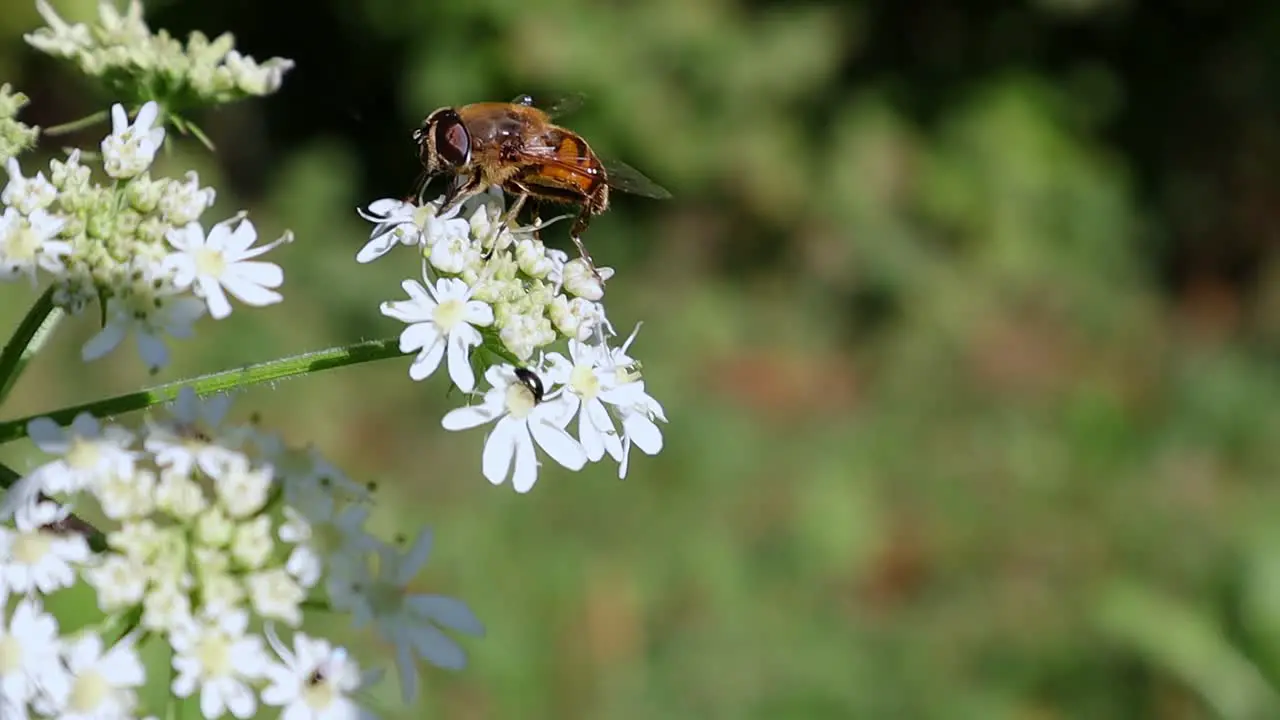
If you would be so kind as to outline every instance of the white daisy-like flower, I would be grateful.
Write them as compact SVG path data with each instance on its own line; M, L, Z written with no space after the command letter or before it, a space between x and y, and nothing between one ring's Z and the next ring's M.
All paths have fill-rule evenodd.
M70 510L45 500L19 510L16 516L15 528L0 527L0 583L9 591L21 593L39 592L46 595L60 589L72 586L77 578L74 566L82 565L89 560L90 550L85 537L78 533L58 533L48 528L70 516Z
M536 483L539 465L534 448L536 442L554 461L571 470L580 470L588 460L585 451L557 422L563 410L557 403L545 402L544 389L540 378L532 371L507 365L491 366L485 376L492 388L486 392L481 404L452 410L442 420L443 428L450 430L464 430L495 421L495 426L486 440L482 458L482 470L485 477L495 485L503 484L510 475L515 490L520 493L528 492Z
M549 367L548 378L553 385L563 385L566 391L560 394L556 401L564 413L561 423L566 424L576 415L578 419L578 438L589 460L593 462L600 461L606 452L618 462L622 459L622 443L613 420L604 404L630 401L618 388L618 378L612 367L602 367L602 362L608 357L605 349L570 339L568 346L570 354L568 358L559 353L548 354L547 359Z
M268 642L283 662L269 664L266 675L270 684L261 692L264 704L282 707L280 720L356 720L360 718L372 718L351 697L364 683L358 666L344 648L336 647L323 638L313 638L299 632L294 634L292 650L285 646L272 629L267 629Z
M250 684L264 676L268 661L261 636L246 635L249 617L245 611L233 610L215 619L205 619L174 631L170 637L175 653L172 666L178 673L171 686L174 695L183 698L189 697L199 690L201 711L205 718L217 718L228 712L242 720L253 715L257 708L257 697Z
M31 178L24 178L17 158L9 158L6 167L9 177L9 182L0 194L0 202L19 211L22 215L31 215L35 210L48 208L57 197L57 189L45 177L42 171Z
M465 665L466 657L460 646L441 631L440 627L475 636L484 635L484 627L466 605L458 600L444 596L408 593L408 587L428 560L432 544L432 534L424 529L404 555L387 546L381 547L377 575L369 575L366 564L363 576L353 576L350 581L359 588L352 595L358 599L352 609L355 628L360 628L372 624L386 641L394 644L402 691L406 704L416 699L418 677L415 658L420 657L437 666L448 669L460 669Z
M88 413L81 413L74 418L69 428L64 429L49 418L38 418L28 423L28 436L42 452L61 457L40 467L28 476L36 479L40 490L47 494L76 492L116 475L129 476L133 474L138 454L132 447L135 439L133 433L117 425L100 425L97 419ZM10 509L6 497L5 512L0 514L7 517Z
M164 127L152 128L159 115L159 106L155 101L148 101L138 112L133 123L129 123L125 108L119 104L113 105L111 111L113 130L101 143L104 170L112 177L123 179L134 177L149 168L166 135Z
M58 624L53 616L45 612L35 600L27 598L19 601L6 623L0 612L0 707L21 717L20 713L47 688L56 688L65 684L65 672L60 659L61 641L58 635Z
M443 215L437 215L439 207L437 203L416 204L397 199L385 198L371 202L367 211L358 208L357 213L364 219L375 223L370 239L357 254L356 261L362 264L372 262L398 245L409 246L431 246L443 238L459 236L466 238L469 228L467 221L457 216L461 208L455 207Z
M131 331L135 333L139 354L151 369L155 370L167 365L169 358L169 351L163 339L165 335L184 339L193 336L193 323L206 312L206 303L200 299L182 294L183 291L169 283L156 281L136 284L132 292L125 296L109 299L107 307L108 324L82 347L81 358L87 362L101 358L116 348Z
M21 277L27 277L34 288L37 282L36 270L41 269L56 275L65 272L64 258L73 251L69 242L54 239L65 225L65 219L48 213L42 209L36 209L29 216L25 216L16 209L9 206L0 217L0 280L11 280Z
M633 445L648 455L656 455L664 447L661 431L655 421L667 422L662 406L645 391L643 380L618 387L625 395L617 406L622 418L622 458L619 463L619 478L625 478L629 465L629 453Z
M178 289L194 286L197 295L205 298L212 318L223 319L231 313L231 306L227 298L227 292L248 305L261 307L280 302L283 296L273 290L283 284L283 270L274 263L251 260L292 239L289 232L272 243L254 248L257 237L254 225L246 218L239 216L215 225L206 236L201 225L193 222L167 233L167 241L178 251L167 256L162 265L174 273L173 280Z
M63 652L63 660L70 676L50 688L48 703L36 702L36 708L62 720L114 720L132 717L137 701L136 689L145 683L145 672L131 638L127 638L106 649L100 636L95 633L87 633L69 644Z
M410 377L416 381L429 377L438 367L447 350L449 375L455 384L466 393L474 389L475 379L469 358L471 349L481 344L483 339L476 327L490 326L495 318L490 305L471 299L470 289L464 281L454 278L442 278L433 286L425 286L413 279L403 281L402 287L411 298L407 301L384 302L381 306L382 314L409 324L400 337L400 351L407 352L419 351L410 368Z

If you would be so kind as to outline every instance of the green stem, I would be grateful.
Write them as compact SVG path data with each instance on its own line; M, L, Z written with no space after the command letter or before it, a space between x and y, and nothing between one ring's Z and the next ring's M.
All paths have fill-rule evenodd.
M365 342L287 357L193 378L168 383L131 393L0 423L0 445L26 436L28 422L40 417L47 417L65 427L80 413L88 413L100 419L142 409L173 400L183 387L190 387L201 396L280 379L405 355L399 348L399 341L396 337Z
M47 136L55 136L65 134L89 127L107 119L109 115L108 111L99 111L83 118L59 125L52 126L43 128L41 133Z
M6 398L27 364L49 339L57 325L65 315L64 311L53 303L54 288L50 286L36 301L28 311L10 340L0 352L0 404Z

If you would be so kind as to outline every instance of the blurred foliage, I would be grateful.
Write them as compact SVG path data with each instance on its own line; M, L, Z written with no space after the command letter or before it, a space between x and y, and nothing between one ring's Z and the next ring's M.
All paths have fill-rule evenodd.
M551 470L527 498L479 478L479 435L445 436L443 383L411 386L399 361L247 392L239 408L318 446L354 474L382 481L387 523L408 533L427 521L439 532L430 583L469 600L490 627L465 674L428 673L430 692L420 708L398 709L393 684L378 697L386 718L1010 718L1280 718L1280 376L1280 272L1275 225L1280 198L1280 5L1100 0L865 2L494 0L452 3L210 3L152 2L151 22L176 32L233 30L248 53L298 59L281 95L203 118L221 151L214 160L189 143L168 160L174 168L196 167L220 189L219 215L250 207L267 236L288 225L300 241L282 250L287 302L216 326L184 345L167 377L396 332L375 310L415 268L392 257L365 268L352 260L366 230L352 209L377 197L403 193L417 169L407 134L434 107L525 92L585 92L591 103L570 121L604 153L626 159L677 193L672 203L620 198L589 234L597 258L622 270L609 289L615 323L647 322L635 350L672 421L662 456L637 459L623 484L605 466L579 475ZM34 98L26 121L51 124L86 114L108 101L19 43L35 12L13 0L0 19L2 77ZM81 369L74 349L92 332L86 319L68 329L16 392L12 415L129 388L147 380L128 356ZM0 287L0 317L14 323L31 295L22 287ZM62 0L64 15L91 13L89 0ZM31 463L31 449L17 446L4 459Z

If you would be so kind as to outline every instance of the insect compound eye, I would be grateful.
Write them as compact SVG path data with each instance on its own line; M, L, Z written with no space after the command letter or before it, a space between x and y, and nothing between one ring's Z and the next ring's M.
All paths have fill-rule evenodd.
M533 372L525 368L515 368L516 379L530 391L534 398L535 403L541 403L544 396L544 387L540 378Z
M463 166L468 164L470 160L470 135L457 112L450 110L442 110L435 116L434 148L437 156L446 164L450 166Z

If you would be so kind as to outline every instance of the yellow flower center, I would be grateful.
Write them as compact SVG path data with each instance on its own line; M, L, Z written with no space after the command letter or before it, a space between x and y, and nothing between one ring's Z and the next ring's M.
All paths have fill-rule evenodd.
M40 531L19 534L15 540L12 549L13 556L20 563L26 565L35 565L49 553L53 538L50 534Z
M197 645L196 654L200 661L204 670L203 674L207 677L222 677L231 674L232 669L230 644L227 639L220 634L212 633L204 636Z
M589 365L580 363L575 365L571 373L569 383L576 393L586 401L593 400L600 390L600 380L593 368Z
M22 668L23 649L20 641L10 635L0 637L0 675L8 675Z
M79 714L86 714L100 707L112 691L110 683L96 670L88 670L76 678L73 685L69 703L72 709Z
M450 299L438 304L433 313L433 321L443 332L448 333L457 325L462 322L465 311L465 303L459 299Z
M521 383L516 382L507 387L505 399L506 406L509 414L516 419L522 419L528 416L536 406L536 399L531 390Z
M223 255L220 251L211 249L207 247L202 247L195 255L194 259L198 274L215 277L219 277L224 273L226 266L226 262Z

